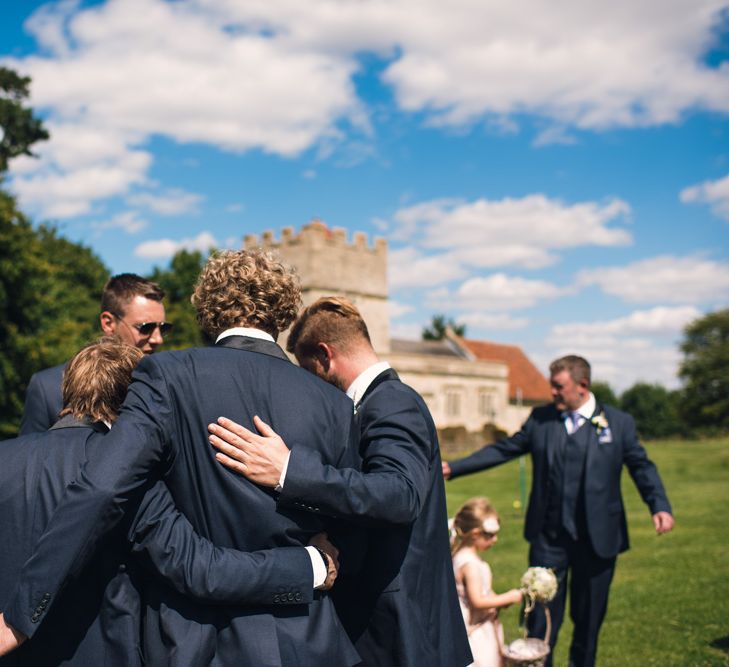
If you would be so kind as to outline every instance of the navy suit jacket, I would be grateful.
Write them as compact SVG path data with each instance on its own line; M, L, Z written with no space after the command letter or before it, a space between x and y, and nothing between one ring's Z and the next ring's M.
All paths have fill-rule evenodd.
M62 408L62 381L66 363L45 369L33 374L28 384L19 435L24 435L46 431L57 421L58 415Z
M283 505L309 507L315 512L368 522L367 548L362 573L338 580L334 590L338 612L367 665L430 666L447 665L457 667L471 663L472 659L455 588L449 542L445 498L437 433L427 407L416 392L400 381L394 370L388 368L371 383L358 406L361 469L338 469L323 464L321 457L311 449L301 447L292 449L280 501ZM343 563L348 554L342 551Z
M277 345L259 340L236 337L224 339L222 346L154 354L140 360L119 419L105 440L103 455L91 455L74 484L69 486L43 537L24 567L6 610L7 622L31 636L47 610L38 608L45 598L50 608L75 561L83 561L128 507L132 494L152 476L161 474L178 507L200 535L218 545L250 552L288 546L283 552L288 567L282 568L278 589L267 596L267 603L236 607L193 603L157 580L148 589L145 628L145 653L150 664L223 664L254 665L316 664L352 665L358 658L338 619L329 596L314 596L311 562L304 546L313 535L328 528L328 522L308 513L278 510L274 493L248 482L219 464L208 441L207 425L223 414L252 427L252 416L259 415L292 443L301 438L320 452L327 463L348 465L357 450L350 400L332 387L292 364Z
M590 429L584 472L584 506L587 531L594 551L599 557L610 558L629 548L627 526L620 485L622 469L626 466L643 499L653 514L659 511L671 512L671 507L655 465L650 460L638 439L633 418L627 414L609 406L598 406L597 411L604 410L611 433L611 442L599 442L597 429L588 422L582 428ZM524 529L525 538L530 542L535 541L545 526L545 517L550 490L550 471L557 449L567 436L564 421L554 404L534 409L520 431L511 437L485 447L466 458L451 462L451 478L489 468L527 453L532 457L532 486Z
M270 597L280 584L280 572L277 563L283 549L252 554L214 547L211 543L195 534L190 524L177 510L164 484L158 481L144 496L136 516L130 516L104 539L91 564L75 572L69 584L36 635L19 650L0 660L0 665L141 665L141 611L140 588L147 577L161 575L180 592L206 602L256 602ZM0 523L3 538L0 542L0 609L4 608L22 566L45 527L67 484L73 481L91 448L100 448L103 454L105 426L76 420L67 415L47 432L0 442ZM129 559L130 549L137 557Z

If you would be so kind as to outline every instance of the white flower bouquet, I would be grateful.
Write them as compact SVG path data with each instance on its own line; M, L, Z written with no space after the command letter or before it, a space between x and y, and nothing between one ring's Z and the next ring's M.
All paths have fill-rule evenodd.
M547 603L555 597L558 586L557 579L552 569L541 567L529 567L521 579L521 589L529 602L528 607L532 609L535 602Z

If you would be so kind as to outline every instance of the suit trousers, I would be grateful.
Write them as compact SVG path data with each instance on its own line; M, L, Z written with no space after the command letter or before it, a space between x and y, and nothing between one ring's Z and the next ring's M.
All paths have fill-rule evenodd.
M590 667L595 664L598 634L607 610L608 596L617 558L602 558L595 553L587 539L574 539L562 528L554 538L541 533L530 545L529 566L549 567L555 571L559 584L557 595L548 606L552 622L550 645L554 649L563 620L568 587L570 599L570 615L574 628L569 654L569 667ZM546 617L540 604L530 615L529 624L530 635L543 638L546 631ZM552 659L551 653L546 666L551 667Z

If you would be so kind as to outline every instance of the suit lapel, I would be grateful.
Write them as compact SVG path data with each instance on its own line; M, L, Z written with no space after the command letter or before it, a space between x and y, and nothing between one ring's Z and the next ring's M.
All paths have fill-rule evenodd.
M399 380L399 377L393 368L388 368L378 375L369 385L354 408L358 410L359 408L366 399L378 385L386 381L395 380Z
M234 335L225 337L214 345L218 347L225 347L263 354L284 360L290 361L288 357L282 349L276 343L263 339L245 336L238 336Z

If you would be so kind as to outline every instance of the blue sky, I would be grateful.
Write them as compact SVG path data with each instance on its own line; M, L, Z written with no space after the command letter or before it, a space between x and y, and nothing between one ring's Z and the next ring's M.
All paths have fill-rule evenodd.
M38 148L39 158L13 160L8 185L35 221L54 221L68 237L90 244L113 271L143 271L166 263L177 248L239 247L244 234L303 225L316 216L330 225L388 239L393 334L413 338L436 312L466 323L469 337L522 345L542 369L557 355L575 351L593 361L594 375L621 390L640 380L677 386L678 341L686 323L706 312L727 306L729 295L729 0L662 0L560 3L410 0L246 0L108 0L104 2L4 3L0 16L0 62L33 77L32 104L45 119L53 138Z

